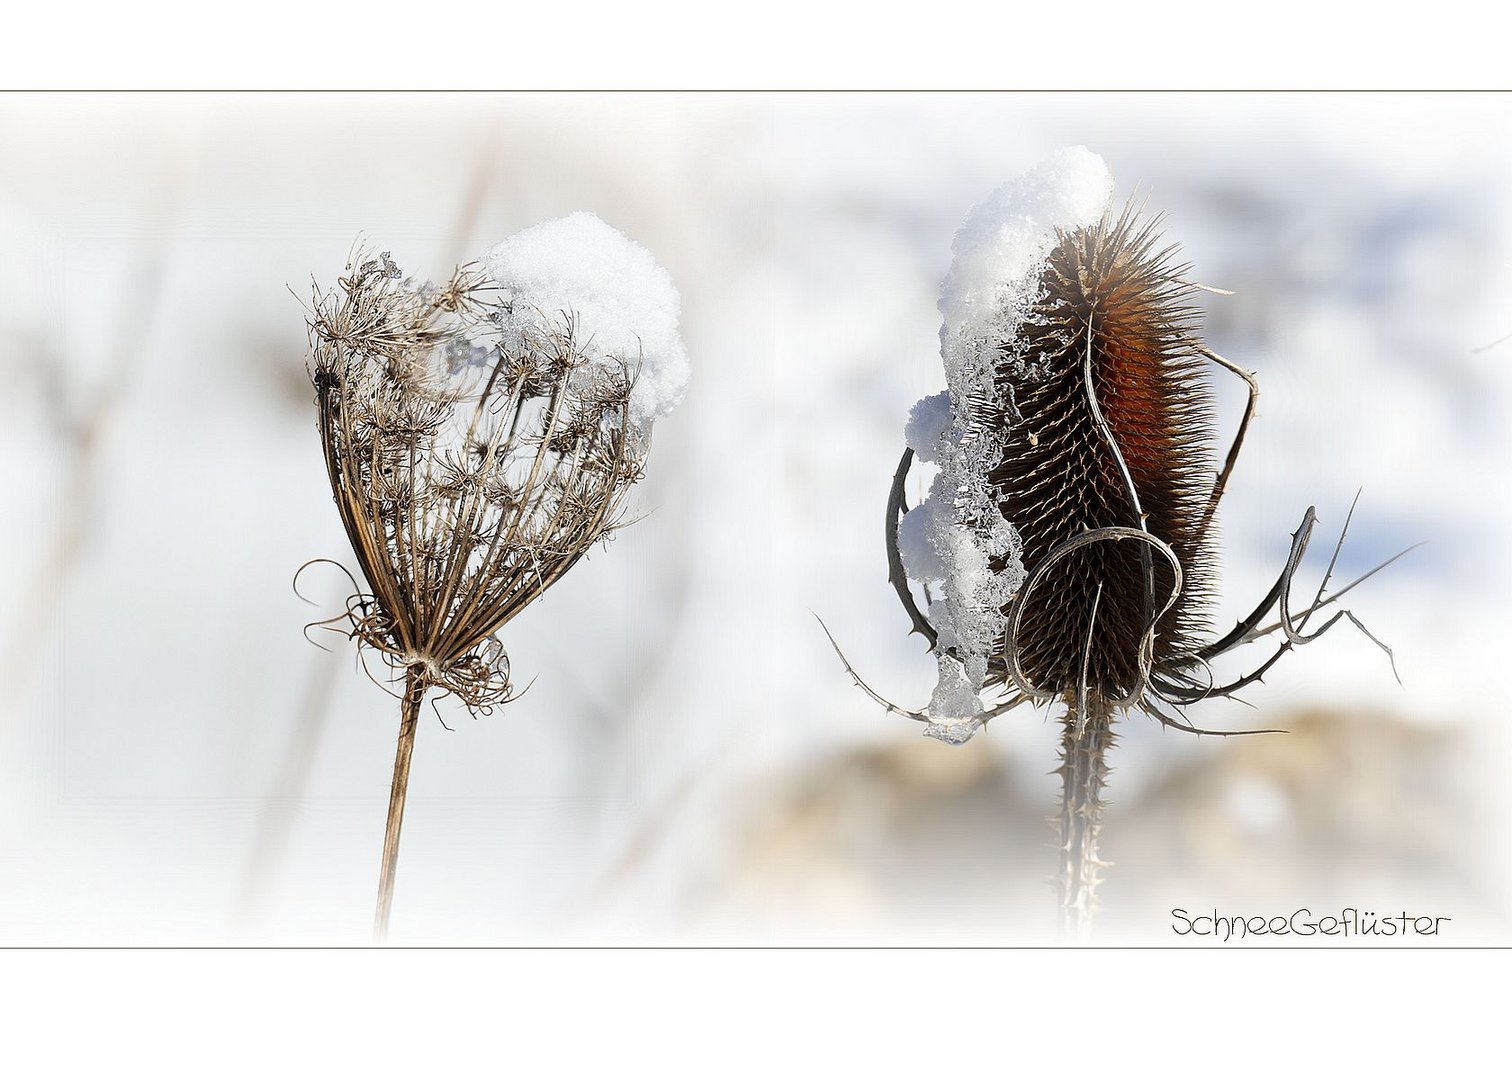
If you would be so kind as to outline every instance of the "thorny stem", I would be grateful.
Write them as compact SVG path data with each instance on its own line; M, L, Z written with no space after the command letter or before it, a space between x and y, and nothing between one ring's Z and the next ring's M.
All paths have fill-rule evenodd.
M1083 712L1079 716L1074 694L1070 696L1061 744L1062 806L1058 822L1060 837L1059 859L1060 921L1062 936L1068 940L1086 940L1090 932L1100 869L1105 865L1097 859L1097 846L1103 806L1101 795L1108 771L1105 756L1114 739L1112 731L1114 705L1093 689L1086 694Z
M401 709L401 720L384 842L374 929L375 940L381 943L386 939L391 911L401 829L415 735L420 710L427 687L423 667L416 665L407 670L406 687Z

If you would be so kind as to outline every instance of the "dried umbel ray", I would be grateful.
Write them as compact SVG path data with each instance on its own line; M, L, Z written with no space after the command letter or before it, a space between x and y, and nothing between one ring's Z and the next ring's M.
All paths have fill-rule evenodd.
M314 625L342 630L404 682L401 730L385 844L377 923L380 938L387 926L413 739L422 701L433 687L485 715L515 694L500 631L618 525L625 495L641 475L650 426L631 402L643 357L606 354L581 335L576 311L529 310L476 265L462 266L440 287L405 279L386 253L379 259L355 258L333 292L316 291L309 321L311 362L323 452L336 505L367 590L357 587L342 614ZM590 226L630 244L593 218Z
M963 444L991 447L982 465L990 509L1015 532L1016 550L990 559L990 571L1001 575L1016 556L1023 567L986 659L981 686L999 688L1005 700L966 717L901 709L868 687L846 660L846 669L876 702L927 725L926 733L953 743L964 742L989 720L1025 703L1063 702L1060 896L1064 927L1081 934L1089 924L1098 877L1097 840L1114 716L1120 710L1139 710L1172 727L1199 734L1257 734L1206 731L1187 720L1184 709L1209 698L1229 697L1258 680L1288 651L1321 635L1345 617L1370 636L1354 614L1342 609L1309 632L1309 620L1393 559L1328 595L1338 548L1311 603L1294 611L1292 585L1316 522L1315 509L1307 509L1276 583L1252 612L1223 637L1205 640L1215 579L1212 525L1251 418L1258 388L1253 376L1203 345L1188 298L1197 290L1170 248L1157 248L1157 222L1141 224L1131 207L1078 228L1058 230L1014 326L1014 339L991 351L987 378L955 398L955 422ZM885 524L890 579L913 625L937 654L956 654L914 599L899 542L905 484L915 456L912 447L902 455L889 495ZM1214 469L1212 404L1205 371L1208 362L1244 380L1250 394L1222 466ZM1272 654L1249 673L1224 684L1215 679L1209 663L1242 645L1279 633ZM963 526L982 532L983 522L969 519Z

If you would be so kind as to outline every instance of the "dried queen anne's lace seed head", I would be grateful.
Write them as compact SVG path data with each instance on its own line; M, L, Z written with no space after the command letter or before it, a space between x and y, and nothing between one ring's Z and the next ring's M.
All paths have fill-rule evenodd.
M678 297L669 277L646 250L587 213L527 229L438 285L405 277L389 254L357 258L331 292L317 291L309 326L320 435L335 502L369 591L354 595L338 622L393 669L485 712L512 695L508 659L495 634L618 525L627 490L642 476L653 421L681 401L689 370L678 332Z

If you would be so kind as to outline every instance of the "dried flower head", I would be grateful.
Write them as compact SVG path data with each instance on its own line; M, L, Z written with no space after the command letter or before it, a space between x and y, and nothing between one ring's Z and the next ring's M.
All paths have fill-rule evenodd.
M601 320L594 338L576 307L544 308L541 295L507 273L519 237L489 253L490 272L474 264L460 268L441 286L405 277L386 252L376 258L355 258L333 292L317 292L308 328L321 438L333 496L368 589L353 596L343 617L360 646L379 655L396 672L415 671L425 684L452 693L473 709L485 711L509 698L512 688L507 657L495 634L617 526L627 491L642 475L652 419L667 407L668 386L680 397L686 362L674 340L682 371L666 379L664 352L647 358L632 335L611 344L635 343L636 351L603 347L620 327ZM566 239L604 242L611 230L589 214L553 225L570 225ZM634 397L641 378L661 379L660 398ZM570 275L557 279L552 301L575 301L562 287ZM562 244L564 229L547 230ZM592 267L569 278L579 284Z
M1111 175L1099 157L1078 147L1060 152L977 207L955 238L955 258L940 301L947 390L917 403L905 431L907 445L889 496L887 535L891 579L916 631L928 639L941 670L931 707L907 714L928 722L928 735L963 742L993 716L1026 701L1098 698L1115 707L1138 707L1177 727L1191 727L1169 714L1202 699L1230 694L1259 675L1216 686L1207 662L1245 643L1279 631L1284 641L1266 664L1350 614L1341 611L1314 633L1303 633L1309 618L1338 599L1353 583L1292 613L1291 585L1317 517L1307 510L1280 578L1259 608L1228 635L1204 644L1215 581L1213 522L1248 426L1258 388L1252 376L1206 347L1198 334L1188 269L1158 244L1157 222L1141 223L1133 209L1110 211ZM1222 466L1215 470L1209 361L1245 380L1251 396ZM938 466L928 497L912 510L904 502L904 482L915 458ZM985 710L979 695L1000 686L1009 700ZM915 602L909 580L925 586L928 614ZM1276 624L1261 625L1278 608Z
M1115 711L1138 708L1168 725L1199 733L1181 711L1190 704L1231 694L1259 678L1289 650L1324 633L1350 612L1340 611L1311 633L1306 622L1359 582L1325 596L1333 564L1309 606L1293 614L1290 591L1317 516L1308 508L1279 579L1260 605L1228 635L1206 642L1214 580L1213 519L1241 446L1258 389L1252 376L1203 345L1188 298L1197 290L1170 248L1158 248L1156 225L1110 209L1112 176L1097 156L1076 147L1060 152L977 207L956 236L954 262L942 292L941 350L949 389L915 406L886 512L890 578L917 632L927 637L940 669L935 695L925 711L900 710L860 683L876 701L926 724L925 733L951 743L965 742L993 717L1026 702L1065 702L1062 905L1084 920L1096 880L1095 844L1106 748ZM1245 380L1251 395L1222 467L1214 471L1208 361ZM1220 686L1208 664L1244 643L1280 633L1274 654L1249 674ZM939 467L927 498L911 511L904 502L904 483L915 456ZM927 616L914 599L910 579L925 586ZM1000 688L1006 700L987 709L980 695Z
M511 689L507 659L494 635L613 527L624 496L641 471L640 453L628 427L630 373L625 358L612 358L611 379L591 371L570 316L507 349L499 343L498 309L486 279L473 267L460 268L440 289L401 278L385 256L362 261L339 280L337 293L319 297L311 324L311 345L322 445L337 507L370 592L353 597L348 612L354 637L400 672L418 668L427 684L447 690L475 709L486 709L507 699Z
M475 712L486 713L513 696L509 660L497 633L621 523L625 495L642 474L653 421L679 403L689 370L678 332L678 297L669 277L648 252L589 214L581 213L519 233L438 285L407 278L388 255L354 258L332 292L316 291L309 322L311 365L323 452L334 499L367 589L356 586L343 613L318 625L347 631L363 654L375 653L405 685L375 927L382 938L389 918L411 752L421 703L431 687L455 696Z

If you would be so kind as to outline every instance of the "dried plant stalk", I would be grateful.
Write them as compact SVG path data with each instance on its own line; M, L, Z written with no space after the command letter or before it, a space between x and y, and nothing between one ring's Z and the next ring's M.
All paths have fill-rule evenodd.
M1068 701L1060 749L1062 763L1056 771L1062 778L1062 806L1057 824L1059 829L1058 868L1059 909L1063 936L1074 939L1085 939L1090 932L1100 871L1104 865L1098 858L1098 842L1102 820L1102 793L1108 770L1106 754L1116 740L1113 733L1114 708L1109 701L1095 692L1079 703L1074 699Z
M328 656L315 663L307 677L305 697L309 705L295 721L295 727L284 757L275 791L285 800L296 798L304 793L325 724L336 672L332 657ZM260 823L252 849L238 907L243 921L256 909L267 879L281 857L287 844L290 824L290 816L274 813L270 806ZM459 237L472 236L490 188L494 168L492 147L485 145L475 160L468 183L453 220L452 233Z
M579 340L575 313L524 311L475 265L460 267L442 287L405 279L386 254L377 259L356 259L331 294L317 290L309 325L320 434L333 496L367 589L356 588L342 614L319 625L342 629L404 681L400 731L387 824L375 927L380 940L388 927L411 756L421 704L433 688L483 715L513 698L508 657L496 634L614 528L627 490L640 476L649 439L631 415L635 358L605 355Z
M1061 930L1071 940L1090 933L1101 866L1097 849L1115 708L1139 701L1151 671L1177 664L1203 632L1205 602L1214 585L1210 552L1211 409L1193 317L1168 250L1156 252L1152 226L1139 227L1130 211L1061 237L1045 263L1038 299L1024 318L1023 357L1001 359L994 369L1000 400L1014 400L1019 415L1002 419L1002 452L989 474L1001 513L1020 533L1029 574L1010 612L1011 642L998 663L989 663L987 682L1008 681L1040 695L1057 694L1067 702L1061 744L1058 884ZM1163 551L1142 539L1144 533L1162 542Z
M397 870L399 844L416 729L426 687L422 670L413 667L407 674L389 806L386 822L375 924L375 936L381 939L386 935L391 913L394 886Z

